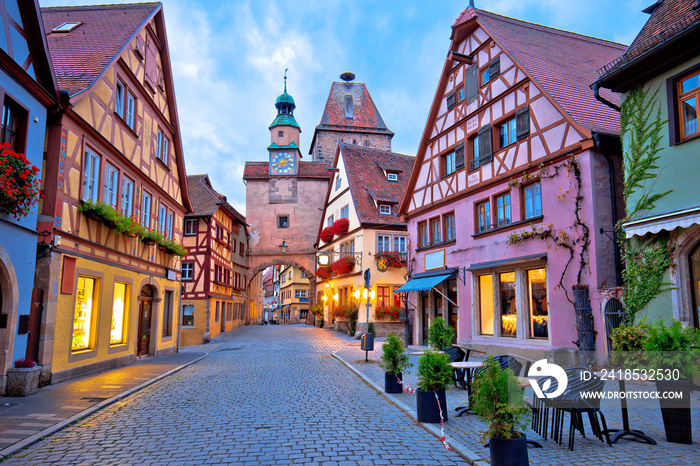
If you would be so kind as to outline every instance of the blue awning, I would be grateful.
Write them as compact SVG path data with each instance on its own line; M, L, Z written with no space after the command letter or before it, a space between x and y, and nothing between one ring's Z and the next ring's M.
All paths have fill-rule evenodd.
M450 273L443 274L426 277L414 278L410 280L402 286L394 291L396 292L421 291L432 289L435 286L454 275L451 271Z

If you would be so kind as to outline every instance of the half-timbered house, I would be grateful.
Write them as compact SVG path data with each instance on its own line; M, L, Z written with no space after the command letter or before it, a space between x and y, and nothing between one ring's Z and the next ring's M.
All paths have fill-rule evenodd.
M245 218L226 201L226 197L215 191L207 175L192 175L187 177L188 188L193 210L185 216L183 243L188 252L181 263L183 291L182 302L182 323L180 334L182 346L198 345L207 342L215 336L244 324L248 305L246 274L247 235Z
M586 312L588 339L602 329L601 307L604 297L601 288L616 285L614 242L601 230L610 232L620 214L614 212L614 199L621 205L614 179L620 180L619 114L594 99L588 85L596 78L595 70L624 51L623 45L526 22L467 7L453 24L450 46L420 144L416 163L400 211L407 215L414 268L411 280L403 289L412 291L410 299L415 309L415 339L423 342L429 325L436 316L442 316L456 327L458 341L492 352L508 352L539 357L555 349L575 350L579 336L574 305L576 290L589 289L592 312ZM597 338L594 348L603 349L604 338Z
M87 203L113 206L123 217L176 242L181 242L183 217L190 208L162 4L158 3L41 8L47 42L61 93L63 109L50 127L45 158L45 193L38 229L50 231L45 241L52 243L49 252L38 264L36 285L44 290L45 309L39 356L43 379L55 382L81 374L132 362L137 356L166 354L177 350L180 258L171 250L139 240L138 227L121 228L104 216L101 220L88 217L82 210Z
M44 32L37 1L8 0L0 5L0 21L7 38L0 42L0 100L3 109L0 130L0 142L4 144L2 167L6 168L20 162L23 171L35 166L38 170L31 176L40 181L48 117L58 108L58 95L53 71L44 40ZM17 183L3 169L0 182L0 270L0 376L3 380L13 361L22 358L37 360L39 328L42 309L40 296L41 290L32 290L37 253L45 252L44 238L37 235L36 227L38 211L37 204L33 204L28 211L16 212L17 203L9 189L10 184L23 184L18 178ZM37 199L39 193L33 192L26 198ZM37 240L40 245L37 251Z
M335 329L344 332L348 330L347 309L359 309L357 330L366 331L367 322L374 322L376 334L382 336L403 330L403 324L399 322L397 310L405 306L395 290L405 283L407 253L409 246L407 239L406 224L398 215L398 205L405 192L415 159L411 156L373 148L340 142L332 164L333 176L326 197L323 213L324 222L319 228L317 280L318 303L324 305L324 320L329 327L336 320ZM369 289L365 289L363 270L370 270Z

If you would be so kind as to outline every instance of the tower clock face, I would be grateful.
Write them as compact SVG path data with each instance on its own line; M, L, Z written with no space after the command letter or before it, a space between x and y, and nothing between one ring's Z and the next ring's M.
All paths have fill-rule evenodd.
M272 156L271 163L271 172L275 174L294 174L295 170L294 163L295 165L295 159L293 154L288 152L277 152Z

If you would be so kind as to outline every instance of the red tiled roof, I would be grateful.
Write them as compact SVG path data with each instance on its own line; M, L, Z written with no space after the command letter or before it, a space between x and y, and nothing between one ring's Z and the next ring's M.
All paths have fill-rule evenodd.
M620 128L619 113L596 100L589 86L598 78L597 69L621 55L627 49L624 45L515 19L470 7L461 13L453 25L455 28L475 18L515 59L577 123L593 131L619 135ZM606 92L604 97L617 105L620 100L618 94Z
M328 170L328 165L323 162L310 162L300 161L298 169L297 178L302 178L323 179L327 180L331 178L331 174ZM269 179L269 162L253 162L249 161L245 163L243 178L245 180L254 180L252 179L264 180Z
M698 4L696 0L660 0L643 11L647 12L652 14L627 50L622 56L601 68L598 72L601 76L620 68L658 45L683 33L700 22L700 9L692 8Z
M354 204L359 220L363 224L406 225L399 220L397 206L393 203L402 199L407 188L415 157L353 144L340 143L340 147ZM374 194L378 199L392 204L392 215L380 215L373 199ZM400 170L397 183L388 181L381 166L392 166Z
M132 36L160 7L161 3L141 3L133 4L57 7L40 8L45 30L47 34L47 41L59 88L73 95L89 87L117 55ZM54 28L65 22L78 22L82 25L67 33L50 33Z
M187 182L189 194L192 205L193 212L185 216L190 217L212 216L220 206L225 209L241 223L245 225L245 217L238 212L227 202L226 197L214 190L209 179L208 175L205 174L187 175Z

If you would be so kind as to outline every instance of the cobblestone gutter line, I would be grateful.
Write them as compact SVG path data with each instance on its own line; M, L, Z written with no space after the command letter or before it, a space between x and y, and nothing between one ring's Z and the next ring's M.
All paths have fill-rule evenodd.
M196 363L209 356L210 352L194 360L181 365L136 386L99 403L73 416L43 430L12 445L4 449L0 450L0 460L4 459L33 444L65 428L82 419L87 417L104 408L147 387L164 379L173 374L178 372L187 367Z
M333 353L333 357L337 359L373 388L386 399L403 411L418 425L422 426L427 431L433 435L439 440L441 437L440 429L431 424L422 423L417 421L417 412L403 403L390 394L385 393L383 387L381 387L349 363L336 353ZM476 466L487 466L490 464L483 460L480 455L476 454L460 442L446 433L446 438L452 449L470 464ZM443 448L439 443L435 448Z

